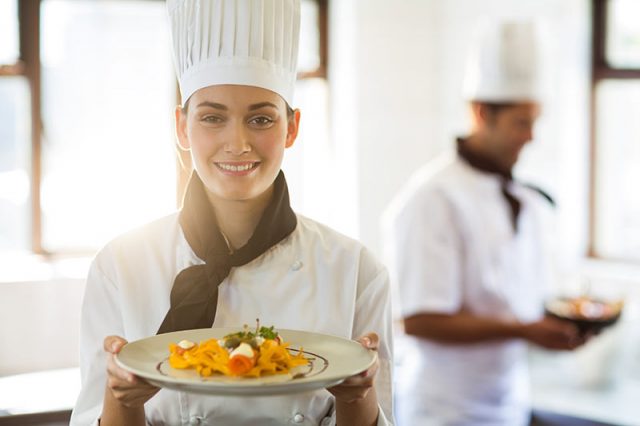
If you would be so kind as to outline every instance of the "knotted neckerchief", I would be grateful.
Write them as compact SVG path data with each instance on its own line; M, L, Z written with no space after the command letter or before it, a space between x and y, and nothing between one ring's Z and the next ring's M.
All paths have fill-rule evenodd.
M175 279L170 296L170 307L159 329L157 334L189 329L211 327L215 318L218 296L218 287L228 275L232 267L244 265L255 259L289 235L296 228L297 218L290 206L287 185L284 175L281 170L274 183L273 194L252 236L245 245L231 254L224 236L219 229L213 209L208 199L204 185L197 174L193 173L187 188L179 218L180 224L186 239L192 249L199 258L205 260L204 264L190 266L180 272Z
M517 232L518 217L521 209L521 203L509 190L508 185L513 179L511 170L506 170L498 166L495 162L476 153L471 151L466 144L466 140L458 137L457 142L457 150L459 155L473 167L479 170L499 175L502 179L501 189L503 195L509 204L511 211L511 216L514 232ZM555 201L549 194L540 188L534 185L524 183L523 185L539 193L544 198L555 208Z
M521 202L509 191L508 186L513 179L511 170L506 170L502 168L494 161L489 158L479 155L468 148L465 139L457 138L457 148L458 154L474 168L486 172L499 175L501 178L501 190L510 207L511 217L514 232L517 232L517 226L518 218L521 208Z

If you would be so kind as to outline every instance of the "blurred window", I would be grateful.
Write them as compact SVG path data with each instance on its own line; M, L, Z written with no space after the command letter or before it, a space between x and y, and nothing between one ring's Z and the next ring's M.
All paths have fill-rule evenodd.
M302 73L314 72L322 66L321 52L321 29L319 24L320 18L320 6L318 2L314 0L302 0L301 5L301 27L299 48L298 71Z
M174 142L173 109L177 100L164 1L134 0L0 0L0 232L0 252L29 251L40 254L81 253L90 254L118 233L175 210L190 172L188 156L181 152L182 167L177 167ZM293 207L307 214L313 214L322 206L316 199L304 198L307 187L318 187L321 174L310 176L309 169L301 166L328 155L328 86L326 80L327 42L327 0L302 0L302 18L299 81L295 104L309 112L299 138L305 141L284 167L297 190L292 200ZM20 26L31 30L19 32Z
M0 77L0 212L0 251L27 251L30 247L29 239L31 222L30 195L30 118L29 95L28 83L23 76Z
M17 62L19 54L17 0L0 0L0 65L12 64Z
M607 10L606 57L607 63L614 68L640 68L640 1L636 0L609 0L608 11Z
M640 98L640 81L607 80L599 84L597 92L598 101L596 138L599 142L596 160L596 167L598 179L595 194L596 203L598 210L595 243L599 255L603 257L627 260L640 259L640 194L636 187L640 179Z
M173 109L176 103L175 83L164 2L103 0L44 0L41 9L42 115L44 128L43 137L41 199L43 248L49 252L97 248L119 233L175 210L175 193L176 189Z
M298 79L296 86L293 107L301 110L302 116L300 130L296 143L286 152L282 167L287 176L287 182L290 188L291 202L293 208L298 212L323 222L329 222L331 201L327 189L326 169L331 162L333 153L329 141L329 103L327 73L327 0L301 0L301 30L299 50Z
M593 0L593 84L594 90L592 150L592 198L590 252L592 256L614 260L640 262L640 192L635 189L634 184L640 181L640 114L640 9L640 2L633 0Z

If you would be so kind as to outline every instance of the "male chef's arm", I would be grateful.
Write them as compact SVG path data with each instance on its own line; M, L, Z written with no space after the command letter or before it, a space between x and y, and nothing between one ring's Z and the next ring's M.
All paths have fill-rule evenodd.
M547 317L535 322L523 323L479 316L463 312L453 314L421 313L410 316L404 319L404 327L407 334L449 344L464 344L519 338L549 349L562 350L571 350L583 344L584 340L573 325L559 320Z
M496 340L520 338L550 349L571 349L583 343L577 330L572 325L548 318L527 324L491 317L478 316L462 310L461 273L465 254L463 232L458 219L446 192L429 188L409 202L396 216L393 227L394 232L391 256L395 281L398 286L406 334L446 343L465 344Z

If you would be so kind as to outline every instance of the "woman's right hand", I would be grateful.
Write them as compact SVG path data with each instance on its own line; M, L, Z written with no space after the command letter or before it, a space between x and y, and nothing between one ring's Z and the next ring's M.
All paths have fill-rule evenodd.
M124 406L130 408L142 407L149 399L159 391L159 388L148 383L144 380L121 368L115 363L115 356L128 341L118 336L109 336L104 339L104 350L108 353L107 374L107 388L118 402Z

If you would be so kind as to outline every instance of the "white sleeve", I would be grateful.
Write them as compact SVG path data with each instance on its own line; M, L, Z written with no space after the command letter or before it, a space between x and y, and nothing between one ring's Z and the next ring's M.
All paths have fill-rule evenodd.
M80 335L80 366L82 387L72 414L70 426L78 426L97 425L101 414L106 383L106 370L107 356L103 349L103 341L106 336L113 335L124 336L122 320L118 299L118 289L112 280L107 277L101 268L98 257L92 264L89 273L82 305Z
M405 318L418 313L430 312L451 314L459 311L462 301L462 286L461 282L462 250L461 232L457 223L451 203L444 194L435 190L419 192L405 204L391 219L387 232L387 253L396 293L399 298L399 309L401 316Z
M380 411L378 425L393 424L392 393L392 376L393 354L391 304L389 277L386 268L379 263L367 249L363 249L363 253L360 260L360 267L355 316L352 334L352 338L357 338L371 332L377 333L379 337L378 355L379 359L379 369L376 376L375 385Z

